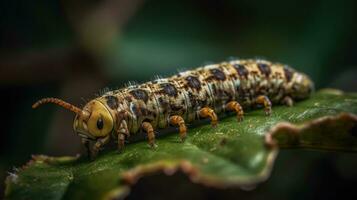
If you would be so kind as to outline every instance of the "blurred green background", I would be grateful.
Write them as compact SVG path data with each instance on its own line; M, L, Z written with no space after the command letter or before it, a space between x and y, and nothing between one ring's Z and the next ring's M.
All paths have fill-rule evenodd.
M242 58L262 58L287 64L310 75L315 82L317 88L330 87L340 88L346 91L357 91L357 31L356 20L357 4L354 0L334 1L287 1L279 0L271 1L227 0L167 1L121 0L85 1L81 0L47 1L42 0L34 1L5 0L0 2L0 76L1 104L0 177L1 183L13 166L20 166L30 159L30 154L73 155L81 151L79 139L73 134L72 127L73 114L53 106L45 106L35 111L31 109L32 103L41 97L52 96L58 97L78 105L83 105L106 87L113 89L121 87L129 81L143 82L153 79L156 75L169 76L180 70L193 68L208 62L220 62L231 56ZM173 180L162 176L147 178L142 181L134 188L135 194L130 198L156 197L147 185L157 186L163 182L179 179L184 183L167 190L167 194L179 194L189 197L214 199L220 197L235 198L240 196L261 199L267 197L300 198L338 197L342 192L357 196L352 192L357 184L357 179L355 155L344 153L332 153L288 150L281 152L271 179L253 191L247 192L236 190L218 190L191 185L183 176L177 174ZM187 186L195 188L195 194L181 194Z

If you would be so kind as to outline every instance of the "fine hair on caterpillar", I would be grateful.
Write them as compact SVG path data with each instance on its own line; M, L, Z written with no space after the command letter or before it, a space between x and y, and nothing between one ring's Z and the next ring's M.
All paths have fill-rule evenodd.
M99 96L89 101L83 108L79 108L62 100L55 98L44 98L34 104L33 109L44 103L52 103L76 113L73 125L74 130L80 137L90 156L94 158L103 145L112 139L117 142L119 151L123 150L125 140L133 134L146 134L150 145L153 149L157 146L155 142L155 131L172 126L178 128L179 136L182 143L187 137L187 124L206 118L210 120L213 127L219 125L217 115L224 112L235 112L238 121L243 121L245 108L258 105L263 107L266 115L272 114L272 104L284 104L292 106L295 100L301 100L309 97L314 90L314 84L308 76L282 64L260 59L237 59L215 64L210 64L191 70L181 72L169 78L159 78L142 84L132 83L120 89L111 91L107 90Z

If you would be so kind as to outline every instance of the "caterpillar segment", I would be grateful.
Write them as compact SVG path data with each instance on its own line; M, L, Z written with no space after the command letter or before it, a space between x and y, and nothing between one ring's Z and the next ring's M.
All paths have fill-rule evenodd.
M314 88L313 83L308 76L280 63L273 63L265 60L248 59L244 60L236 60L203 66L196 69L179 73L169 78L163 78L137 85L133 85L117 90L109 91L103 95L88 102L82 109L56 98L44 98L34 104L33 109L44 103L54 103L76 113L73 126L74 130L81 138L83 144L91 156L95 157L102 147L112 138L118 143L118 150L123 151L125 140L133 134L146 134L150 147L155 147L155 130L162 129L173 126L178 128L180 140L184 141L187 135L187 129L186 124L194 122L201 119L208 118L213 126L217 126L218 120L217 115L224 112L235 112L238 121L242 121L244 117L244 109L258 106L263 107L267 116L272 113L272 104L284 104L292 106L295 100L300 100L309 97Z

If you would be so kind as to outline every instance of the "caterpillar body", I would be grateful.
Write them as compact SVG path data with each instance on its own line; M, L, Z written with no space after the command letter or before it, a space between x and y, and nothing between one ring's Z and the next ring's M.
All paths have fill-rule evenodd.
M103 145L113 138L117 140L119 150L123 149L125 139L131 135L144 131L148 137L149 143L153 148L155 144L155 137L154 130L163 129L169 126L175 126L179 127L180 139L184 141L187 129L185 124L208 117L214 127L217 123L217 113L236 111L238 121L243 120L243 109L252 106L259 104L263 106L267 115L271 114L271 105L281 103L292 105L293 101L309 97L314 88L313 83L308 76L280 63L274 63L264 60L248 59L246 60L236 60L203 66L196 69L179 73L169 78L163 78L137 85L133 85L122 89L110 91L101 96L90 101L82 109L55 98L45 98L38 101L32 106L35 108L44 103L55 103L76 113L73 126L74 130L81 138L82 142L87 148L89 154L95 156ZM94 145L90 145L90 141L94 141Z

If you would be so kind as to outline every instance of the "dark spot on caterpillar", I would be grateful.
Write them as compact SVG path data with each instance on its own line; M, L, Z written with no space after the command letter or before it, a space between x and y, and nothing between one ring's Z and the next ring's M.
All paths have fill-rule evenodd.
M290 82L293 76L293 71L287 67L282 68L284 69L284 71L285 77L287 82Z
M225 74L220 70L218 69L211 69L210 71L213 75L216 80L219 80L224 81L226 78Z
M141 89L136 89L129 92L130 93L135 98L139 100L143 100L146 103L148 100L148 96L147 92Z
M269 65L264 63L258 63L257 65L261 73L265 75L267 77L270 75L271 71L271 69Z
M234 64L233 66L236 70L238 72L239 76L243 76L243 77L247 78L247 77L249 73L247 69L246 69L244 65L240 64Z
M173 84L169 83L164 83L159 85L164 89L162 91L166 94L170 96L175 96L176 98L177 94L177 90Z
M186 77L186 80L189 86L189 87L199 90L201 88L201 84L198 78L194 76L190 76Z
M173 104L171 105L170 106L172 111L180 111L183 107L182 106L178 106Z
M147 109L140 106L140 105L135 104L132 106L132 110L136 116L147 116L152 114L152 112Z
M107 105L113 110L117 109L119 105L118 104L118 99L114 96L107 96L105 97Z

